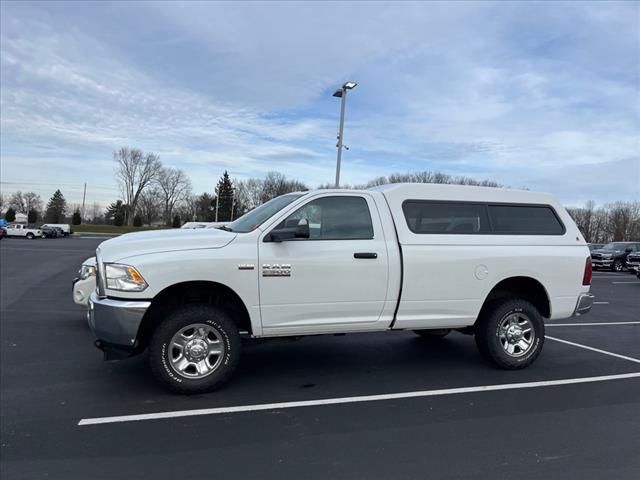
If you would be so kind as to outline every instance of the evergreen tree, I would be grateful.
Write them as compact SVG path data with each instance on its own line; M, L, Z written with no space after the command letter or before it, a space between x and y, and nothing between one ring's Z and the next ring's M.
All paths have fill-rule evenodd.
M136 227L141 227L142 225L142 220L140 216L141 215L136 214L133 220L133 225Z
M180 228L181 226L181 220L180 216L176 214L173 218L172 227L175 228Z
M11 222L15 221L15 210L12 208L8 208L5 214L5 219L7 222Z
M49 201L47 205L45 216L45 221L48 223L63 223L65 218L65 214L67 209L66 201L61 191L58 188L54 193Z
M196 201L196 220L201 221L206 221L210 222L214 221L215 217L215 198L211 195L207 193L204 193L198 197Z
M226 169L224 173L220 179L216 188L216 193L218 197L217 203L218 205L218 221L222 222L231 221L234 192L232 182Z
M28 211L28 223L31 224L36 223L38 219L38 212L34 209L32 209Z
M79 210L80 209L76 209L73 214L72 217L72 225L80 225L82 221L81 214Z
M116 226L122 226L125 222L127 218L128 209L127 205L123 204L122 200L118 200L110 205L107 209L105 216L107 220L112 222Z

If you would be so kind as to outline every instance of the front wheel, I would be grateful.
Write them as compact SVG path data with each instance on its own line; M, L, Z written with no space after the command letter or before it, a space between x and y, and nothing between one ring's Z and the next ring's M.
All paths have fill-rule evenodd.
M35 237L33 233L29 232L28 234L27 232L26 238L30 240L34 239Z
M237 366L240 357L241 341L238 329L232 320L221 310L209 305L189 305L180 308L170 315L153 333L149 346L149 358L151 369L158 380L174 392L182 394L202 393L216 389L230 378Z
M544 342L544 323L542 317L536 308L528 301L517 299L498 301L484 311L476 324L475 340L479 350L484 357L498 367L504 369L522 369L533 363L542 350Z
M612 268L613 271L618 272L622 272L624 266L623 262L619 259L618 259L614 261Z

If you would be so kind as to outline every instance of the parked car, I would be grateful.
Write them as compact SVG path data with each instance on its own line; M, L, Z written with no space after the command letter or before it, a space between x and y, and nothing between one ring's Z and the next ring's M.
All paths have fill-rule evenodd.
M595 250L600 249L606 244L598 243L588 243L589 250L591 251Z
M630 272L637 273L637 269L640 268L640 248L635 251L629 254L626 259L626 265Z
M0 240L6 236L6 227L2 226L0 226Z
M413 329L419 336L442 336L452 330L474 335L481 354L500 369L521 369L533 363L543 348L546 319L556 320L586 313L591 309L591 259L585 242L572 219L554 196L534 192L477 187L397 183L365 190L323 190L288 194L275 198L220 229L179 230L127 234L101 243L96 252L97 288L89 300L89 324L106 359L124 358L147 350L152 373L171 390L181 393L203 392L218 387L232 376L241 355L241 336L274 337Z
M216 228L224 225L229 222L187 222L179 228L186 229L190 229L211 228Z
M73 279L72 286L72 295L75 303L87 307L91 293L95 291L96 285L96 257L90 257L83 262L76 278Z
M621 272L625 268L628 255L632 253L640 250L640 242L610 242L600 249L594 250L591 253L593 268L596 269L603 268L610 269L616 272Z
M28 239L41 238L43 234L42 230L35 228L31 228L25 225L21 224L9 224L6 228L6 237L23 237Z
M73 233L71 226L72 225L66 224L45 224L41 226L44 227L55 227L60 228L63 232L63 236L67 237L71 234Z
M42 233L41 237L44 238L56 238L62 234L60 234L61 230L60 229L44 225L40 227L40 229Z

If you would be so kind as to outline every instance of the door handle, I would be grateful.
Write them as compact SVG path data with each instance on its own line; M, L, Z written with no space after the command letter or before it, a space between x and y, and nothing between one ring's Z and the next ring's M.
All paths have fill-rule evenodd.
M353 255L355 259L376 259L378 256L378 254L374 252L357 252Z

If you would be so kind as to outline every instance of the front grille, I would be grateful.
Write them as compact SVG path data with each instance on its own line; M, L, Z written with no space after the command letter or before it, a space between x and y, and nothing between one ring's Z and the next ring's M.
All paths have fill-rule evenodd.
M594 260L600 260L602 258L601 254L593 253L592 255L591 253L591 258Z

